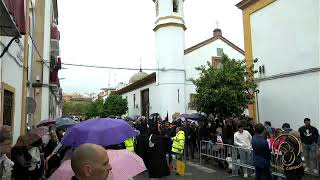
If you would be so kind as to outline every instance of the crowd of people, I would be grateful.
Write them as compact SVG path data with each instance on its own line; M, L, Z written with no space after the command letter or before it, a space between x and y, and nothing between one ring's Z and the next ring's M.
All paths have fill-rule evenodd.
M320 156L320 138L317 128L310 125L311 120L305 117L304 121L305 125L297 130L292 130L289 123L284 123L282 128L274 128L269 121L262 124L255 124L252 119L240 120L238 119L216 120L189 121L182 118L178 118L171 122L166 119L162 121L157 115L148 119L141 117L133 120L129 118L128 122L132 127L140 132L137 137L130 138L120 144L102 147L104 149L126 149L139 155L143 160L146 166L150 178L159 178L170 175L174 172L179 175L179 173L175 170L176 166L173 162L173 156L178 160L184 160L195 159L201 150L200 142L204 140L217 144L228 144L243 150L238 152L241 161L254 165L256 169L255 173L256 179L270 179L271 175L271 153L277 153L281 155L284 163L284 172L288 180L301 179L305 171L311 172L315 174L319 174L319 161L316 161L317 155ZM64 161L68 159L73 159L72 169L77 169L77 151L60 143L63 137L65 130L50 126L47 135L36 141L30 141L24 136L20 136L13 147L11 127L7 126L3 126L0 131L0 177L5 180L16 179L37 180L43 178L48 178L60 165ZM248 177L248 172L246 168L242 168L243 177ZM81 149L96 148L98 147L86 146ZM219 165L224 166L226 165L219 161Z
M41 138L27 137L23 135L19 136L15 144L12 147L12 130L10 126L3 126L0 130L0 173L0 177L4 180L9 180L13 179L20 180L36 180L48 177L52 174L54 170L58 168L63 157L68 148L62 146L60 142L62 138L64 133L64 129L55 129L54 126L49 127L49 130L47 134Z
M180 119L174 120L171 124L167 121L157 121L156 125L150 125L143 117L135 121L134 127L141 132L135 141L136 145L136 153L141 155L145 162L149 170L150 177L161 177L159 176L153 176L152 169L159 170L166 166L165 160L166 160L165 154L168 156L167 163L170 169L173 167L172 162L172 153L176 154L177 159L181 159L184 152L186 160L195 158L195 153L201 151L200 142L203 140L222 145L227 144L239 148L238 155L242 163L249 165L255 165L257 169L255 173L256 177L265 177L261 179L269 179L269 176L265 175L264 169L265 165L271 174L271 156L274 158L279 157L276 161L281 162L282 166L281 170L288 179L301 179L305 172L315 175L319 175L320 151L320 138L318 130L310 124L311 120L308 118L303 119L304 125L297 130L290 129L290 123L284 123L281 128L274 128L268 120L263 124L255 124L251 118L241 120L237 119L228 119L224 121L217 120L211 121L206 120L197 122L188 121ZM172 146L175 146L175 139L177 135L183 133L184 144L180 148L181 152L177 154L173 150ZM153 142L153 136L155 141L160 145L155 147L156 151L153 150L148 143ZM245 177L249 176L248 169L242 168L241 174ZM217 161L220 166L227 168L225 162ZM143 152L150 150L149 157L144 156L149 153ZM155 158L163 159L161 164ZM266 148L261 150L261 145ZM169 173L163 173L164 176ZM146 146L139 146L143 144ZM162 155L157 156L158 153ZM164 141L163 143L159 139Z

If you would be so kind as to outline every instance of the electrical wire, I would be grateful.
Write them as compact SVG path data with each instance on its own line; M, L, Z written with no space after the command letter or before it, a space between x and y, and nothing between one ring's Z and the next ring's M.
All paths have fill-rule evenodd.
M182 69L167 69L163 68L163 69L145 68L136 68L120 67L115 67L105 66L91 65L79 64L65 63L61 63L62 65L71 66L80 67L93 68L104 69L121 70L135 70L133 71L139 70L156 71L185 71Z
M44 62L46 62L43 58L38 49L33 38L31 34L29 32L29 36L34 47L37 53L44 65L48 67L49 68L51 67L49 65Z

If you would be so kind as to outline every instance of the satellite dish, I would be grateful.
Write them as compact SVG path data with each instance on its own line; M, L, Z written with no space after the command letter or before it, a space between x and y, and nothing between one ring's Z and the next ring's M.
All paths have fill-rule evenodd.
M26 100L26 108L27 114L31 114L35 112L36 108L36 103L34 99L35 98L29 97L27 97Z

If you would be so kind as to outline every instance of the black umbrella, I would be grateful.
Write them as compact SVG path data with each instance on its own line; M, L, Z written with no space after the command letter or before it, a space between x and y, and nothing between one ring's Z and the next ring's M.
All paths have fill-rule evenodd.
M193 113L186 118L189 119L197 121L205 120L207 118L203 115L198 113Z

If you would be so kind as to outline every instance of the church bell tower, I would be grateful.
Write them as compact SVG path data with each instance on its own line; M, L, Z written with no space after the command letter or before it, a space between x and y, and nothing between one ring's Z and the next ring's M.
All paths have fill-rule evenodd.
M155 34L155 46L157 70L157 82L159 99L158 100L160 109L154 110L152 111L158 111L162 117L165 117L168 113L170 122L172 120L171 116L176 112L182 113L186 113L185 92L185 73L184 60L185 38L185 32L186 28L185 26L183 9L184 0L154 0L156 12L156 17L154 30Z

